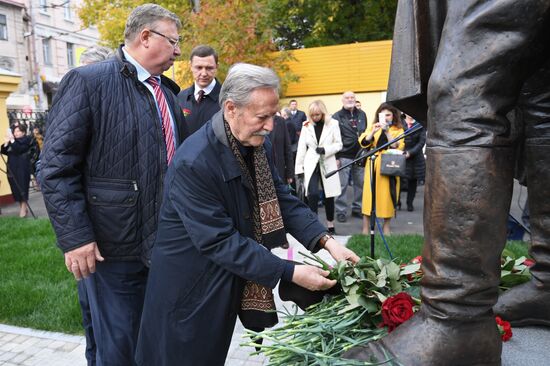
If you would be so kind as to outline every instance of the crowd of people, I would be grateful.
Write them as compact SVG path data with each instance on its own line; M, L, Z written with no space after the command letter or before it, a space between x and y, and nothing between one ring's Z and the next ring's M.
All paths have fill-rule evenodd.
M371 125L352 91L342 94L342 109L330 115L323 100L314 100L303 113L294 99L281 109L279 79L271 69L243 63L232 65L223 84L217 79L218 54L211 46L199 45L190 52L189 64L195 83L183 90L163 74L181 54L178 32L182 24L176 15L159 5L147 4L135 8L127 19L123 44L115 51L95 46L82 54L82 66L71 70L63 79L50 111L45 139L38 130L32 140L23 125L15 126L2 145L2 153L8 155L11 187L25 217L31 166L28 152L34 140L41 150L38 180L67 270L78 280L78 292L87 342L86 355L89 365L215 365L224 363L237 317L248 329L259 330L276 324L272 290L279 281L291 282L308 290L326 290L336 283L317 267L284 261L269 251L276 247L288 247L287 232L312 252L325 250L336 260L358 261L357 255L334 239L335 222L346 222L350 216L367 219L371 216L370 160L352 163L363 151L380 145L416 124L402 121L401 114L390 105L381 105ZM374 165L378 217L384 218L384 233L389 235L389 222L399 201L399 178L380 175L378 159ZM422 156L423 139L416 147L403 140L391 148L402 150L409 160ZM424 175L415 168L408 187L415 187ZM326 225L322 225L316 214L321 203L325 207ZM353 191L348 203L348 186Z
M297 109L297 100L293 100L278 113L286 122L290 144L283 151L295 151L293 166L289 167L288 156L275 156L276 161L295 172L296 191L305 193L298 196L307 203L312 211L317 213L319 205L325 205L326 227L330 233L335 234L334 217L339 222L347 222L350 212L352 217L363 218L363 234L369 234L370 217L373 213L373 199L375 203L375 216L383 220L382 229L385 235L391 234L390 223L396 209L401 210L401 190L406 191L407 211L414 211L413 203L418 185L424 181L425 161L423 149L425 144L426 134L424 130L408 135L393 145L374 154L377 158L384 153L403 154L406 160L406 173L400 176L383 175L380 169L381 159L359 159L365 152L379 147L403 134L418 124L413 118L402 113L389 104L384 103L379 106L371 124L367 124L367 117L353 91L345 91L342 96L342 109L333 114L329 114L323 101L316 100L309 104L307 114ZM352 189L351 204L347 192L348 186ZM337 171L337 175L326 177L327 173ZM274 143L274 145L283 144L283 139ZM288 182L292 182L292 177L286 176ZM292 140L296 141L296 148L292 144ZM375 173L371 180L371 170Z

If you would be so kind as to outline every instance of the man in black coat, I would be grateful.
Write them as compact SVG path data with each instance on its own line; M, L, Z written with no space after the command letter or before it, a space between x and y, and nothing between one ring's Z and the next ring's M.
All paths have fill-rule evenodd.
M288 184L292 183L294 176L294 162L288 130L286 127L286 120L282 117L278 115L274 116L273 129L269 135L271 141L273 146L273 159L279 175L282 181Z
M359 135L365 131L367 123L366 113L356 107L356 98L354 92L347 91L342 94L342 108L331 116L338 121L343 144L343 148L336 155L338 166L346 165L352 161L360 150L360 146L358 141ZM362 218L362 199L364 175L364 166L353 164L339 171L340 184L342 192L335 201L336 215L338 222L346 222L348 215L348 207L347 188L352 181L353 187L353 193L351 207L351 212L352 216Z
M218 56L216 52L212 47L205 45L199 45L194 48L190 55L190 67L193 75L194 83L191 87L181 91L178 95L178 100L185 116L188 127L189 133L192 134L205 124L216 112L220 110L219 99L219 94L221 86L220 82L215 78L218 66Z
M136 357L139 366L222 366L226 357L237 316L247 328L258 330L277 323L271 291L281 278L312 290L327 289L336 283L324 277L329 273L313 266L292 264L271 253L270 249L286 241L285 229L308 249L316 251L324 247L336 260L359 260L357 256L334 240L306 205L290 194L286 185L279 179L271 158L271 143L265 136L273 129L273 119L278 107L279 79L272 70L249 64L236 64L230 69L220 94L222 110L187 140L178 151L167 175L164 198L160 216L159 233L153 251L151 272L149 277Z
M183 115L177 103L176 95L179 89L175 83L162 75L180 54L178 32L182 24L175 14L157 5L147 4L135 8L128 17L124 34L125 44L119 48L116 56L105 61L73 69L63 79L49 115L47 133L42 154L41 184L47 210L57 237L57 244L64 253L66 267L79 281L84 278L91 312L94 335L97 346L96 365L133 365L151 249L156 233L164 176L175 149L187 135Z

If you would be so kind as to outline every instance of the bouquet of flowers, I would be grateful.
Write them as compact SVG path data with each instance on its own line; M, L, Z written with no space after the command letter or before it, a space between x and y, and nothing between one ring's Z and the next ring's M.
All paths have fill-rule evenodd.
M244 344L257 348L255 354L262 353L269 358L270 365L287 365L291 364L310 365L368 365L369 363L340 358L342 354L354 346L361 345L381 338L409 319L419 308L421 302L419 296L419 282L422 277L421 265L422 257L418 256L407 263L399 265L394 261L364 257L356 264L340 262L331 267L316 255L302 254L330 273L329 278L337 280L343 291L339 295L327 296L321 302L311 306L302 314L284 309L284 324L279 327L258 332L247 330L245 336L251 340ZM510 287L524 282L530 278L529 269L533 261L524 257L516 258L512 253L504 252L501 264L501 289L505 290ZM504 342L513 337L509 323L497 317L496 324Z
M245 336L251 339L245 345L256 347L257 352L269 357L270 365L287 365L291 364L312 365L353 365L355 361L339 358L344 352L354 346L381 338L400 324L409 319L418 308L420 301L417 297L418 291L417 284L421 276L420 261L414 260L407 264L399 266L394 261L364 257L356 265L340 262L332 268L319 257L301 253L306 257L330 272L329 278L337 280L342 289L341 294L325 298L320 303L310 306L304 314L284 310L284 325L258 333L248 330ZM365 365L364 361L355 363Z

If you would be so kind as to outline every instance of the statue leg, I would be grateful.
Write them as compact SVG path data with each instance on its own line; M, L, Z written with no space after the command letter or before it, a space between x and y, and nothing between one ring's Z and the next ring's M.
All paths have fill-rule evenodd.
M501 295L493 311L516 326L535 325L543 325L550 326L550 187L550 131L550 62L526 83L520 99L521 116L525 124L526 143L524 160L527 174L528 198L530 209L531 239L530 253L536 263L531 269L532 278L530 282L513 288Z
M506 291L499 299L494 308L494 312L515 326L538 325L550 326L550 184L550 138L538 145L526 145L528 184L528 198L530 209L531 239L530 253L536 263L530 270L532 275L531 281Z
M381 361L394 356L402 365L500 365L501 341L491 309L498 297L498 286L500 279L500 255L506 239L506 220L512 192L512 168L513 152L511 148L436 148L428 149L424 218L431 224L425 225L425 245L423 252L422 306L418 313L380 341L371 343L364 347L352 349L344 357L368 361L373 356Z

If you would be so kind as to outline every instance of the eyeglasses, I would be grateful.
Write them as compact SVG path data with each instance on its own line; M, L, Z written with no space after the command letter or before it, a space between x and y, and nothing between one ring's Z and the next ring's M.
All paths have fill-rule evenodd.
M179 42L180 44L181 40L180 38L176 39L174 39L163 34L154 30L150 29L149 31L166 39L174 48L179 47Z

